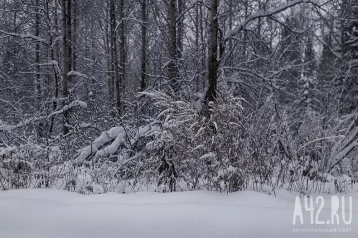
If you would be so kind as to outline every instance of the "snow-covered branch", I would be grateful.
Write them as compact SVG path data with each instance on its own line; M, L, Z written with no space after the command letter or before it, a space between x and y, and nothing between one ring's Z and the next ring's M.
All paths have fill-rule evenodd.
M296 1L291 1L286 4L281 6L277 8L266 11L260 11L247 18L243 23L238 26L234 28L225 35L224 40L225 41L234 36L246 28L247 25L251 22L259 18L271 16L286 10L295 6L299 4L308 3L315 3L311 0L294 0Z
M5 124L5 123L0 124L0 131L9 131L23 127L36 122L49 119L54 116L62 113L74 107L81 106L79 107L86 108L87 106L88 105L84 102L79 100L75 100L68 105L65 105L62 109L53 112L47 116L43 116L31 118L24 120L21 122L15 125L11 125Z
M35 41L38 41L43 43L47 43L47 40L44 39L34 35L30 34L21 34L8 32L1 30L0 29L0 33L10 36L18 37L24 39L31 39Z

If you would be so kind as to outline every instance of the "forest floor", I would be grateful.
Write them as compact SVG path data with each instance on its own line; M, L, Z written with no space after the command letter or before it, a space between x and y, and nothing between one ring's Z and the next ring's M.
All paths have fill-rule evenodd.
M7 238L126 238L249 238L330 237L358 237L358 192L337 195L341 202L343 195L346 199L346 218L349 214L348 197L351 196L353 202L352 223L347 225L343 223L339 209L340 225L329 224L319 225L311 224L309 211L305 211L304 198L300 198L302 205L304 225L296 216L297 225L293 225L293 218L296 195L285 190L276 190L276 196L252 191L245 191L228 194L205 191L162 193L143 192L128 194L111 193L92 195L84 195L63 191L47 189L30 189L22 190L0 191L0 237ZM331 221L331 196L323 195L324 206L322 210L317 209L321 203L315 204L314 218L323 221ZM307 228L312 229L307 232Z

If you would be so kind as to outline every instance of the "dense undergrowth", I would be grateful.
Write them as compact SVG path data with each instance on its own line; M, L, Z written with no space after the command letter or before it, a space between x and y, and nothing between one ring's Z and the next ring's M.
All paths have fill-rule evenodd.
M7 145L0 148L0 190L27 188L56 188L88 194L113 191L118 192L130 192L150 190L164 192L205 189L227 192L249 189L270 192L274 192L276 188L283 188L305 194L315 192L345 192L356 179L357 166L354 159L358 130L356 126L357 116L351 115L333 120L323 126L322 117L307 115L306 120L298 122L294 118L290 117L269 98L264 103L259 110L249 114L245 110L243 99L234 97L226 86L221 86L221 94L215 102L209 102L207 108L201 107L204 103L193 98L178 100L167 94L157 91L149 91L139 94L136 104L142 107L141 117L133 115L119 121L117 126L103 132L92 132L92 138L83 133L89 126L73 132L72 137L54 137L50 140L40 140L31 136L12 145ZM8 134L15 135L13 131Z

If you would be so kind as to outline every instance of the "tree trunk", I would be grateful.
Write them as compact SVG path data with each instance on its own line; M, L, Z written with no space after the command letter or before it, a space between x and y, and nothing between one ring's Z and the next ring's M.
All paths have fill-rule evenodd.
M141 24L142 30L142 39L141 58L141 87L140 85L141 91L144 91L146 89L147 85L147 80L146 76L147 72L147 62L146 64L147 58L146 60L147 56L147 0L142 0L141 8L142 18L142 26Z
M243 48L242 52L243 52L244 65L246 66L247 64L247 45L248 35L246 30L244 30L243 35L244 33L243 40ZM245 7L244 12L245 12L244 15L245 19L249 18L248 17L248 0L245 0L244 5L244 9Z
M120 48L121 52L120 59L120 71L118 85L119 83L119 90L117 90L117 107L119 111L121 111L125 109L124 107L124 103L122 102L121 104L121 95L124 100L125 100L126 88L125 90L126 82L126 50L125 23L125 2L124 0L120 0L120 7L119 5L120 11L120 15L121 19L120 26Z
M204 42L206 33L204 29L204 25L203 22L207 22L200 19L204 19L204 12L202 4L200 4L199 7L199 20L200 38L200 44L202 47L201 54L201 80L202 84L201 87L204 91L207 85L206 81L207 77L207 73L206 69L207 65L206 61L207 51L206 47L204 47Z
M59 97L60 88L59 81L59 75L58 68L55 64L52 67L54 73L55 93L55 99ZM55 52L56 54L56 58L59 59L59 48L58 44L56 44L56 48L50 47L50 52L51 60L54 61L55 59ZM60 33L59 32L58 18L58 14L56 11L54 14L54 25L56 34ZM51 120L48 133L50 136L53 132L53 130L55 121L55 117L51 117ZM57 100L54 100L53 99L52 111L55 111L57 107ZM51 34L50 35L50 45L54 44L53 43L53 38ZM50 12L47 10L47 18L50 19ZM58 2L55 2L56 9L58 6ZM49 8L49 2L47 2L47 9ZM50 25L48 30L50 33L51 27L51 26Z
M208 46L209 44L208 61L208 82L209 86L205 98L207 103L210 101L215 101L215 100L217 96L217 89L218 67L217 55L218 45L218 20L217 16L218 6L218 1L220 0L211 0L211 6L209 24L209 39Z
M120 87L118 65L118 54L117 45L116 24L116 17L115 0L110 0L110 22L111 48L110 50L111 54L111 67L112 75L111 73L112 78L111 80L116 90L116 100L115 104L118 111L120 108L121 101L120 94Z
M183 16L185 5L185 1L183 0L178 0L178 12L177 16L178 20L177 33L177 51L178 67L180 68L182 64L182 54L184 49L183 47L184 29L184 14Z
M73 1L72 5L72 38L71 42L72 48L72 70L76 71L76 66L77 54L76 55L77 47L77 1L79 0L71 0ZM73 77L73 81L75 76L71 76Z
M36 87L35 86L36 98L37 110L40 110L41 100L41 93L42 95L41 89L41 85L40 66L40 44L38 41L35 46L35 61L36 67L35 65L36 71L36 79L35 83ZM35 13L36 11L35 22L35 36L39 37L40 35L40 16L39 9L40 7L39 0L36 0L36 6ZM43 123L39 123L37 130L38 131L38 135L39 137L43 137Z
M169 59L170 61L168 65L168 74L171 86L174 92L178 92L178 78L179 74L177 66L177 47L176 26L176 1L174 0L170 0L169 5L168 15L169 23L169 47L168 45Z
M68 103L69 95L68 84L71 79L71 76L68 76L69 71L70 73L72 60L71 59L71 42L70 44L71 36L71 0L61 0L62 14L62 20L63 24L62 29L63 56L63 64L62 87L62 93L64 98L66 98L65 103ZM69 130L69 111L65 110L63 113L64 120L63 129L63 133L64 135L68 134Z
M35 46L35 53L36 71L36 88L37 100L38 106L41 99L41 91L40 72L40 43L37 42ZM36 6L35 29L35 36L39 37L40 35L40 18L39 9L40 5L39 4L39 0L36 0Z
M113 106L114 98L114 83L113 79L114 79L112 67L112 48L111 44L112 40L111 29L111 18L108 24L108 21L105 21L104 27L105 31L105 36L104 40L106 45L106 54L110 56L107 61L108 75L108 86L109 102L110 106ZM106 11L106 19L110 18L110 11ZM107 4L108 10L110 7L110 1L108 1Z
M199 15L199 5L198 3L195 7L195 47L198 53L199 53L199 20L200 22ZM199 92L200 90L200 74L198 74L197 73L195 82L196 84L196 91ZM202 70L201 66L200 57L197 57L197 68L199 69L196 71L200 73Z
M232 39L229 39L228 42L228 48L227 52L230 52L230 56L228 58L226 63L228 66L232 66L234 61L232 51L233 53L233 44ZM233 28L233 0L230 0L229 3L229 17L228 28L231 29ZM233 72L230 72L230 76L231 74Z

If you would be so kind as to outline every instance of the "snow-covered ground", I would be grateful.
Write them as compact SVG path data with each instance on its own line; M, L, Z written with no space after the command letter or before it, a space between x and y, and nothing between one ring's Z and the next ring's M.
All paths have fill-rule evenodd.
M0 191L0 238L73 238L77 237L90 238L201 238L247 238L332 237L358 237L358 212L357 208L358 200L358 193L344 194L353 198L353 208L352 225L311 225L309 212L303 211L305 225L292 225L295 195L283 190L275 192L277 197L251 191L247 191L228 194L204 191L168 193L146 193L120 194L111 193L95 195L83 195L63 191L38 189L29 190ZM319 220L331 220L331 211L327 202L319 216ZM296 232L300 228L331 228L331 231L335 228L337 232L323 232L306 231ZM346 233L340 232L342 228L351 228L351 231ZM325 201L329 201L331 196L324 195Z

